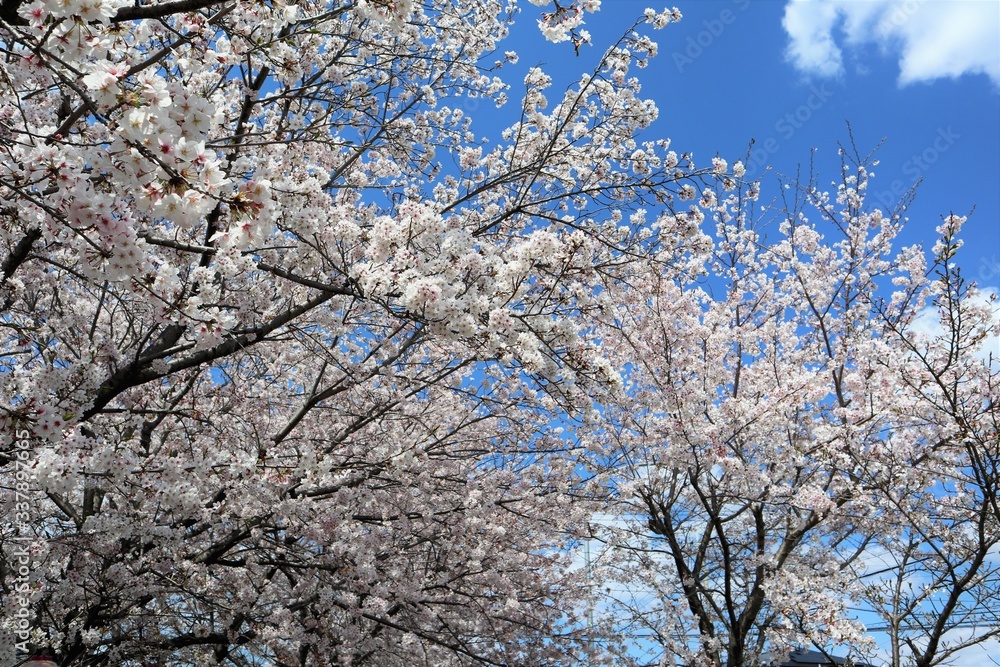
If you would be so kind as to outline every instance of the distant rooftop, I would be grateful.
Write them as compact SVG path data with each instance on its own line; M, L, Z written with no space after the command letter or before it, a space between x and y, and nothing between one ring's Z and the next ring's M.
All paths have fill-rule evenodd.
M848 658L834 657L828 658L818 651L806 650L795 650L790 654L786 660L775 665L775 667L831 667L835 666L856 667L874 667L868 663L858 662Z

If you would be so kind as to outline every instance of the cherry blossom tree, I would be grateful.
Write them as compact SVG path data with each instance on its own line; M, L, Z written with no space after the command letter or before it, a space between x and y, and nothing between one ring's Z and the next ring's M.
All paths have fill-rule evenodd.
M952 262L963 217L946 217L930 272L921 247L892 248L904 222L899 215L865 207L870 165L854 152L845 154L844 176L833 198L808 183L795 200L759 207L755 184L742 188L730 178L730 191L706 188L699 202L716 224L697 227L669 212L655 222L666 248L682 237L687 243L686 261L633 266L632 290L618 294L616 323L603 329L605 347L624 371L621 400L591 437L614 508L594 526L595 538L606 545L592 566L608 597L604 622L618 633L643 637L620 660L645 665L650 655L666 664L738 667L761 664L806 643L825 651L870 650L873 646L851 605L873 606L893 623L895 643L907 646L914 665L936 665L961 648L998 632L996 546L1000 531L996 502L997 475L998 366L980 354L984 342L998 339L997 305L961 279ZM927 339L920 324L940 309L938 333ZM954 636L975 618L977 633ZM903 581L924 587L913 593L900 589ZM887 563L887 572L875 573L872 562Z
M591 651L578 618L587 605L567 548L587 522L575 444L560 429L596 419L593 399L621 381L592 333L632 262L666 251L635 211L642 206L678 206L701 173L662 142L638 144L635 135L657 116L629 69L655 54L656 43L635 31L609 50L593 73L553 97L550 77L536 67L524 78L520 118L489 144L473 131L463 100L505 104L509 89L499 70L517 54L496 55L517 7L497 0L166 0L5 0L0 17L0 244L2 480L3 629L15 650L46 649L60 665L359 665L572 664ZM598 1L553 2L539 25L553 41L586 42L581 19ZM677 11L645 17L656 28L680 17Z
M874 539L873 557L854 568L864 584L862 598L884 621L891 643L891 665L926 667L946 663L963 650L1000 635L1000 510L997 496L1000 485L1000 412L996 403L1000 394L1000 351L995 333L998 317L994 294L979 292L967 282L953 260L962 243L957 236L964 219L952 215L939 230L941 238L935 250L928 295L913 292L879 309L879 315L905 356L896 387L909 401L907 409L923 432L918 444L895 448L892 469L868 468L889 516L896 516L891 528L884 525ZM903 304L910 298L930 300L918 313Z

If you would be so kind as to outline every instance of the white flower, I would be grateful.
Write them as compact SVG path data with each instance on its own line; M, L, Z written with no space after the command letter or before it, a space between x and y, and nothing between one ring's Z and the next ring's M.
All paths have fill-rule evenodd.
M96 103L107 105L115 104L119 91L118 81L126 76L127 68L123 65L104 60L96 63L91 71L82 78L83 83L91 93Z

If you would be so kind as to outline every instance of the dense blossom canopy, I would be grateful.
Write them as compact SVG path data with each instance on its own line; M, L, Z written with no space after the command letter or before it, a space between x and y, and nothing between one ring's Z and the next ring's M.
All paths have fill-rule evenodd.
M61 665L572 665L638 661L630 632L651 632L663 663L748 665L770 647L859 639L846 607L857 599L895 623L900 646L936 613L922 666L939 658L947 630L997 595L997 571L987 556L997 544L997 367L982 355L983 341L997 333L993 309L951 263L963 218L947 217L929 264L920 248L891 249L902 219L864 206L869 172L857 159L832 200L812 186L800 190L816 219L796 205L762 209L741 161L716 157L703 169L646 133L658 114L633 75L658 49L646 32L680 19L678 10L646 11L592 72L562 91L539 66L514 83L501 77L518 56L501 45L518 10L513 0L3 0L0 10L0 504L3 665L44 649ZM590 41L584 22L599 0L533 0L542 37L574 49ZM514 122L486 138L467 112L470 100L514 107ZM874 553L903 581L936 575L931 594L903 599L888 577L865 578ZM597 576L611 589L653 587L655 604L602 592ZM578 546L597 540L609 546L581 569ZM935 333L917 331L927 312L937 312Z
M662 144L638 145L634 135L657 116L628 70L656 46L636 33L609 50L596 72L549 100L550 77L534 68L525 79L521 118L488 144L473 134L463 100L506 103L508 86L497 73L516 54L494 55L517 8L495 0L386 1L130 0L6 0L0 25L0 189L3 471L3 549L5 649L48 646L62 664L550 664L571 662L581 649L580 594L566 547L589 510L567 503L578 472L555 415L593 419L592 394L617 386L618 377L587 332L587 321L606 309L605 290L653 242L643 225L610 224L644 200L665 202L693 172ZM598 1L555 5L539 25L552 40L586 41L581 19Z

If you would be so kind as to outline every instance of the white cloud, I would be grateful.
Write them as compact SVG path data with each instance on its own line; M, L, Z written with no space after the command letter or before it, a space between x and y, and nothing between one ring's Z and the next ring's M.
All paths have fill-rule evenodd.
M836 76L842 73L842 53L834 41L832 32L838 16L838 9L830 2L815 3L802 0L792 0L786 7L782 23L791 40L788 51L789 58L799 69L824 76Z
M805 73L827 77L840 76L844 70L844 49L858 49L867 44L875 45L884 53L898 57L900 70L899 81L901 85L967 74L985 74L1000 88L1000 3L987 0L788 0L782 23L790 39L787 55L790 62Z

